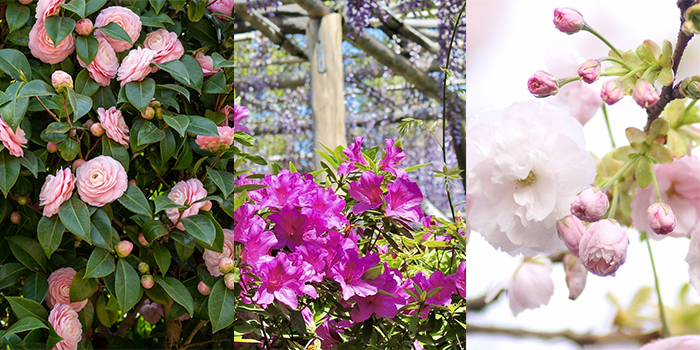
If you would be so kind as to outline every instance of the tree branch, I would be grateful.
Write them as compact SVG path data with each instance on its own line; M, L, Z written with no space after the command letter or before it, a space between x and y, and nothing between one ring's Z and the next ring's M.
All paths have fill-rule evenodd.
M133 324L136 318L136 314L138 313L146 298L145 293L141 300L137 305L127 316L122 322L119 326L117 330L114 334L115 336L124 337L130 328Z
M184 350L188 348L192 340L197 333L207 322L208 321L202 320L195 327L184 342L180 348L180 350Z
M192 347L204 345L212 343L223 342L228 341L232 341L235 339L233 338L227 338L223 339L214 339L201 342L197 343L190 344L190 347Z

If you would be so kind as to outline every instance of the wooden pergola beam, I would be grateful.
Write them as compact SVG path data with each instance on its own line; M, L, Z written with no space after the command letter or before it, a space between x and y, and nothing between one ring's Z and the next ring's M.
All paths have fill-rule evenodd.
M237 16L238 16L249 23L256 29L263 33L266 37L276 44L280 45L285 50L294 56L308 59L305 52L288 40L280 28L265 17L261 15L258 11L249 9L245 4L237 4L234 1L234 10Z
M438 54L440 49L438 44L428 38L420 32L393 15L388 9L384 9L387 15L385 23L388 28L409 40L413 41L433 54Z

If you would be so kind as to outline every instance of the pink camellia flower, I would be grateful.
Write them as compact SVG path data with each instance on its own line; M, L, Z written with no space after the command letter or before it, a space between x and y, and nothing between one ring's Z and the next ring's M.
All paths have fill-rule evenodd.
M70 303L70 286L74 277L77 272L72 268L69 267L56 270L49 275L48 280L49 288L46 297L47 307L52 308L56 305L64 304L69 305L77 312L83 309L87 303L87 299L79 302Z
M700 349L700 335L685 335L683 336L679 336L662 339L655 340L643 346L638 350L693 350Z
M207 201L195 203L197 201L207 196L207 192L204 188L200 180L195 178L177 183L171 190L167 197L175 203L181 205L190 206L182 210L182 214L175 208L165 210L167 216L173 223L177 223L177 228L184 231L184 227L179 219L198 214L200 209L208 212L212 205L210 201ZM218 270L218 259L216 265Z
M661 202L651 205L648 209L648 219L649 225L656 234L660 234L662 235L667 234L673 231L676 225L676 219L671 209L666 203Z
M233 9L233 0L214 0L210 2L207 8L212 12L219 12L227 16L231 16ZM223 17L217 15L218 19Z
M151 67L150 65L153 61L155 52L152 50L139 47L139 48L130 51L126 58L125 57L120 66L117 73L117 79L122 87L129 82L136 81L142 81L151 71Z
M161 29L148 33L143 44L145 48L155 51L154 60L155 63L163 63L180 59L184 53L184 48L182 44L178 39L178 34L171 32L169 32L165 29ZM158 71L158 67L154 66L152 72Z
M56 176L48 175L44 184L41 189L40 196L40 206L44 206L43 211L43 216L50 217L58 212L60 205L71 197L74 188L75 180L70 168L62 169L57 170Z
M206 249L203 254L203 259L207 268L207 269L212 276L217 277L225 274L220 271L219 266L220 260L225 258L232 259L234 258L234 231L227 229L223 229L224 233L224 240L223 249L221 253Z
M574 215L568 215L557 222L557 230L562 240L571 253L572 254L577 257L579 256L579 246L582 235L585 233L586 228L581 220Z
M610 219L593 222L587 229L582 237L579 248L579 253L583 264L587 270L598 276L614 276L618 268L625 263L628 245L628 238L626 232L622 229L618 223Z
M667 164L653 165L662 200L672 209L676 220L676 225L673 231L667 235L657 235L654 230L649 224L649 215L648 208L656 202L653 186L645 188L637 188L634 198L631 203L631 218L634 226L637 230L646 232L649 237L656 239L668 236L681 237L692 237L700 232L700 159L696 156L685 156Z
M197 51L193 56L198 62L202 68L204 77L207 77L215 74L222 69L213 70L213 59L209 56L204 55L201 51Z
M129 146L129 129L126 124L122 114L120 110L116 109L116 107L112 107L107 110L105 110L101 107L97 109L99 123L108 137L114 141L128 148ZM97 124L93 124L94 128Z
M114 6L103 9L95 20L94 27L102 27L111 22L117 23L129 36L132 41L132 43L137 41L139 37L142 28L142 24L138 15L128 8L120 6ZM103 36L116 52L121 52L133 47L128 42L111 38L105 35L98 29L95 32L95 36Z
M76 170L76 184L81 200L93 206L101 207L121 197L128 187L128 178L125 169L119 162L108 156L103 155L90 160L86 162Z
M633 97L637 104L643 108L648 108L656 104L660 98L658 93L652 84L644 80L640 79L634 86L633 91Z
M78 34L86 36L91 34L93 29L93 24L91 20L87 18L79 20L76 24L76 28L75 29Z
M609 80L604 83L601 91L600 96L603 101L609 105L612 105L622 99L623 95L622 84L617 80Z
M577 299L585 287L587 274L588 272L580 259L571 254L566 254L563 259L563 263L566 275L565 280L570 293L569 294L569 299L573 300Z
M57 15L59 14L61 8L60 5L65 3L65 0L38 0L37 2L36 13L35 18L37 19L37 23L43 23L47 17Z
M76 350L78 347L78 343L81 341L83 330L76 311L68 305L58 303L51 311L48 318L48 322L52 325L56 333L63 339L54 346L53 350Z
M159 303L152 302L148 299L146 299L141 307L138 312L143 317L145 321L151 324L155 324L164 316L163 313L162 307Z
M546 72L540 70L538 71L528 79L528 91L535 96L539 98L550 96L557 94L558 90L558 85L557 78Z
M72 78L69 74L65 72L60 70L56 70L51 74L52 86L58 91L64 89L73 90L73 82Z
M582 63L578 68L578 74L582 79L586 83L590 84L596 81L600 74L601 64L599 60L590 59Z
M90 77L102 86L109 86L111 79L116 77L119 66L119 62L114 50L104 37L98 36L96 38L98 42L98 50L96 56L90 64L86 66L84 62L78 56L77 58L80 65L86 68Z
M585 23L582 14L578 11L574 9L568 8L555 8L554 13L554 24L557 29L567 34L573 34L581 30L585 25Z
M599 189L587 188L579 193L572 203L570 211L574 215L580 219L587 222L594 222L599 220L604 216L608 209L609 205L609 201L606 193Z
M29 33L29 40L28 47L30 48L32 55L44 63L53 64L59 63L66 59L75 50L75 37L71 34L64 38L55 48L53 42L48 35L43 22L36 22Z
M243 119L247 118L250 114L249 109L243 106L239 105L234 102L233 115L231 118L227 112L227 122L230 117L233 121L234 127L233 125L234 131L241 131L246 133L250 133L249 129L241 124ZM224 113L223 110L220 112ZM225 106L228 107L230 106Z
M217 129L220 137L210 136L206 136L198 135L195 140L195 142L202 150L206 150L215 153L228 149L233 144L234 138L234 129L230 127L226 126L218 126Z
M535 259L529 258L525 258L523 262L512 277L509 277L495 285L488 293L485 299L487 303L493 300L503 289L507 289L507 293L511 310L514 316L527 309L534 309L547 304L554 292L554 284L550 276L552 270L551 265L551 261L547 258L541 258Z
M0 140L2 143L8 150L10 154L15 157L23 157L24 153L22 148L26 148L27 139L25 137L25 132L18 126L14 132L10 127L4 120L0 118Z

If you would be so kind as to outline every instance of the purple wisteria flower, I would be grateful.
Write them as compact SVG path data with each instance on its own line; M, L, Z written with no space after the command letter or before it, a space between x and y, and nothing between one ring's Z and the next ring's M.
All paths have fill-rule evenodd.
M338 169L338 175L344 175L348 174L352 171L358 169L353 163L360 163L358 164L369 165L362 154L361 149L361 145L364 137L355 137L353 144L352 144L342 152L348 157L348 160L340 165Z
M360 181L355 181L350 183L348 191L352 198L360 202L353 206L353 214L358 215L366 210L375 209L381 206L383 203L382 197L383 193L381 186L384 176L378 175L370 171L366 171L361 174Z

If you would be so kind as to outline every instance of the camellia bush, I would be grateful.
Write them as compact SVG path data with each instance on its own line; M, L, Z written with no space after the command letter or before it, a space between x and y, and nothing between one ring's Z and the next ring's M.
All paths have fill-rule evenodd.
M233 243L234 198L233 151L232 1L138 0L41 0L1 1L0 6L0 168L0 325L0 349L143 349L232 348L234 336Z

